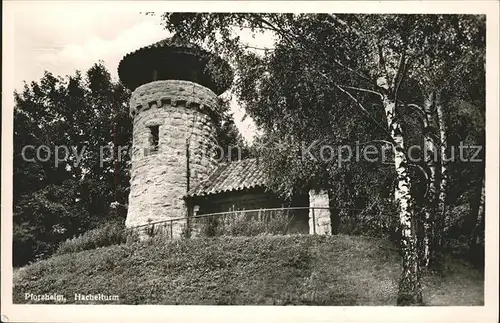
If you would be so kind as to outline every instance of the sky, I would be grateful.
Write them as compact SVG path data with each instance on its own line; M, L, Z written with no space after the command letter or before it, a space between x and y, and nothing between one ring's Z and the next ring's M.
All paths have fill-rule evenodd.
M60 2L44 3L42 9L28 8L15 15L13 24L14 52L14 87L19 90L23 85L23 81L29 82L39 80L46 69L55 75L63 76L73 74L75 70L85 71L101 59L110 72L114 80L118 80L117 73L118 63L125 54L170 36L161 26L159 16L151 16L138 12L114 12L94 10L80 10L76 7L66 7ZM256 130L255 123L249 118L243 118L244 111L233 98L231 105L236 124L246 140L251 142ZM268 36L261 36L254 39L248 34L242 34L243 38L251 45L268 47L272 46L272 38Z

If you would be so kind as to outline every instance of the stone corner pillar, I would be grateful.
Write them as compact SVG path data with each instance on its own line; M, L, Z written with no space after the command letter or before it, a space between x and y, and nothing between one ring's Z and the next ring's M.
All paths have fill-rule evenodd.
M329 199L327 191L323 190L318 191L310 190L309 193L309 233L312 234L327 235L331 235L332 231L331 228L331 224L329 204Z

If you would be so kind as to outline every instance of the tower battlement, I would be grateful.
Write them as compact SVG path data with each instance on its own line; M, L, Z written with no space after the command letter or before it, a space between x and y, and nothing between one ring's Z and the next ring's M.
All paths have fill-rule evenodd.
M213 91L203 86L190 81L176 80L163 80L161 81L154 81L137 87L133 93L130 102L130 116L134 117L142 111L146 111L152 108L160 108L164 106L183 107L203 111L208 110L218 113L217 97Z

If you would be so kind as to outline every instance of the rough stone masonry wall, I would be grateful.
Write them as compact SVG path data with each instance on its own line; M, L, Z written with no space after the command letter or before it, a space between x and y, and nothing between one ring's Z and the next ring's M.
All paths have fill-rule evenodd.
M132 152L131 183L128 212L126 222L127 228L158 221L186 217L187 211L183 198L188 189L187 175L189 170L189 183L191 187L207 177L216 165L214 150L216 144L215 131L207 111L216 108L218 98L210 89L189 81L167 80L152 82L139 87L133 92L130 102L130 113L133 118L133 143ZM157 153L149 153L151 126L159 126L159 141ZM180 235L185 222L175 221L172 231L175 237ZM189 157L185 154L189 145Z
M315 207L329 208L329 200L328 193L323 190L317 192L313 190L309 190L309 228L310 234L314 234L314 227L316 234L325 235L331 235L331 228L330 209L311 209ZM315 224L315 226L312 225Z

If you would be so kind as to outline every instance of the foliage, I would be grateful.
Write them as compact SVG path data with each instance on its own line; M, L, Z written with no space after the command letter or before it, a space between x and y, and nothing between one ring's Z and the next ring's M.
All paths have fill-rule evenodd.
M233 115L230 111L229 101L223 99L219 96L218 101L218 105L219 109L218 113L214 115L214 126L216 130L216 140L222 151L218 150L216 158L221 162L228 161L232 161L249 157L249 149L245 140L239 131L235 123Z
M168 240L172 239L173 234L174 226L178 224L174 221L171 222L155 223L144 225L140 227L130 228L138 234L141 234L148 238L151 238ZM183 225L181 229L181 237L185 237L188 233L187 226Z
M214 237L218 235L219 234L219 230L218 230L221 225L220 221L221 222L219 217L215 216L210 216L206 217L203 217L196 220L195 221L201 222L200 233L202 236L209 237Z
M83 74L78 71L65 78L55 76L48 72L37 82L26 83L21 91L15 91L14 126L14 233L13 260L15 267L52 254L60 242L102 225L115 216L116 210L111 207L117 203L123 210L128 203L129 185L130 151L132 135L132 123L128 113L128 101L131 93L119 83L114 82L104 65L100 61ZM221 102L220 113L215 116L216 137L223 148L229 145L238 145L244 148L245 144L235 125L227 103ZM37 149L42 146L40 154L36 156ZM57 159L55 152L60 151ZM118 152L118 147L124 148Z
M75 253L80 251L121 244L134 241L138 238L133 236L135 232L127 230L123 222L114 220L116 221L111 221L95 229L90 230L76 237L63 241L65 242L60 243L55 253L56 254Z
M378 98L372 93L381 90L375 83L381 72L406 73L406 79L392 75L397 98L403 105L411 103L421 104L430 91L441 90L452 137L448 146L457 143L456 138L469 138L472 142L480 143L484 124L484 105L485 17L477 15L396 15L249 13L166 13L161 16L166 29L176 32L178 36L217 50L237 68L237 76L233 89L239 101L264 133L253 150L261 156L267 169L273 189L284 196L289 196L295 191L314 186L328 189L335 194L343 191L333 188L341 183L364 196L364 201L349 200L353 193L343 189L345 196L334 196L336 206L342 205L366 207L381 197L391 197L394 185L394 171L378 163L345 163L339 168L336 157L326 162L301 158L302 142L306 147L318 139L324 144L336 147L345 144L353 146L356 141L388 140L385 126L385 116ZM450 185L449 205L466 189L472 190L479 177L471 175L484 169L484 163L474 165L457 161L450 165L451 182L471 183L471 185ZM423 135L418 114L402 105L401 112L406 143L420 145ZM274 38L273 48L259 49L248 47L238 35L238 30L246 29L256 34L265 32ZM424 162L409 167L413 181L413 195L418 198L424 194L427 168ZM409 59L404 71L398 70L398 64L404 57ZM337 85L349 90L358 102L353 102ZM370 176L370 183L366 180L344 182L350 178ZM359 109L359 103L364 106L365 111ZM469 118L475 122L462 123ZM417 203L426 203L421 198Z
M400 240L399 228L397 218L393 216L397 211L395 208L393 203L387 203L387 201L380 201L378 204L373 204L369 207L365 209L351 210L347 209L342 211L340 218L339 232L342 234L355 235L359 235L382 238L387 238L396 243Z
M465 15L402 15L247 13L166 13L161 15L168 30L177 32L180 36L217 49L229 57L239 69L235 91L249 114L263 130L265 139L279 144L263 154L273 190L286 197L310 188L327 189L336 203L348 204L367 203L362 208L382 197L392 198L399 206L397 214L400 220L403 257L401 292L405 304L421 302L418 261L420 249L426 249L425 258L430 254L419 240L438 242L432 246L441 248L442 234L448 229L442 224L448 217L448 205L454 203L449 199L448 170L445 159L448 152L439 151L439 179L428 180L431 169L425 160L412 161L407 149L422 142L422 137L437 136L442 147L448 147L448 116L454 109L453 101L466 99L474 109L481 111L484 104L484 91L480 90L485 78L482 67L473 77L481 78L478 86L469 82L466 75L479 64L484 66L485 38L485 17ZM304 160L303 144L309 145L319 139L322 145L319 152L327 146L353 145L353 142L385 142L393 147L393 160L383 161L379 156L376 164L359 163L355 166L336 163L341 157ZM254 32L270 31L274 37L274 47L260 54L250 51L235 31L244 27ZM408 108L424 106L429 95L440 99L432 108L436 117L413 116ZM349 186L364 193L364 200L349 198L354 194L336 195L334 187L346 179ZM356 186L348 179L356 173L366 176L374 165L378 185L371 191L372 183L365 181ZM427 189L439 181L438 198L426 199ZM391 177L396 177L396 185L384 186ZM384 161L392 166L388 173L384 170ZM435 219L429 219L429 210L433 211ZM460 173L455 179L461 181L465 179ZM418 120L425 126L418 131ZM471 211L471 218L480 218ZM434 231L427 229L432 223Z
M128 92L123 86L112 81L110 75L101 62L93 66L83 75L78 71L66 78L56 77L47 71L38 82L25 83L21 92L15 92L14 125L14 180L13 184L14 212L14 266L22 265L36 258L47 256L55 250L59 242L97 226L108 219L110 205L114 200L126 205L128 192L128 168L129 156L125 155L114 165L108 153L101 166L100 148L112 145L127 147L130 143L131 125L127 110Z
M198 219L201 223L200 231L201 235L206 237L221 236L255 236L265 234L269 234L274 235L279 234L283 235L288 233L288 229L292 220L292 217L285 213L280 211L269 214L247 214L244 212L238 212L234 212L223 216L209 216Z

